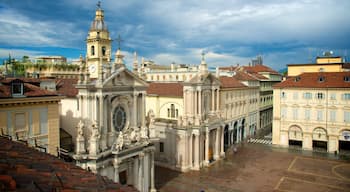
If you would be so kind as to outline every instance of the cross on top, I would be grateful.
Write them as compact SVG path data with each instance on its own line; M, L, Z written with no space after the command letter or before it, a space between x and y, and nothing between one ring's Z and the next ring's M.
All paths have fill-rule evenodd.
M99 2L96 4L99 9L101 8L101 1L97 1Z
M118 49L120 49L120 45L122 41L123 43L123 40L122 40L120 35L117 36L119 37L115 40L118 42Z

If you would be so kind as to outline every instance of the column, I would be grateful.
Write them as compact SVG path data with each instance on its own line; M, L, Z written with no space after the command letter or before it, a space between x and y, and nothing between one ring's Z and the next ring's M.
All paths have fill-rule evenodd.
M144 153L141 153L139 156L138 176L138 187L137 189L142 192L144 191L142 190L144 185L143 182L144 182L143 177L143 165L144 157Z
M200 89L198 92L198 113L199 117L201 117L202 113L202 99L201 101L202 97L202 92ZM198 118L200 119L202 118Z
M219 159L219 142L220 144L219 139L219 128L217 128L215 132L216 136L215 134L215 146L214 159L217 160Z
M193 142L192 140L193 136L191 133L189 136L189 167L192 168L193 166L193 158L192 160L193 156Z
M198 113L198 109L197 111L198 105L198 93L196 89L194 92L194 97L195 97L194 101L194 105L195 107L193 115L195 115L195 117Z
M132 185L133 183L133 176L132 178L133 172L132 174L133 170L133 166L132 168L133 164L132 166L133 163L131 158L128 162L127 175L127 183L128 185Z
M149 157L150 153L148 152L146 152L143 160L143 191L149 191L150 178L149 169L150 164L149 163L149 159L150 159Z
M209 165L209 137L210 131L208 130L206 131L205 148L205 164L208 165Z
M184 101L183 100L184 107L183 116L187 116L187 111L188 113L187 108L187 90L184 90L183 94L185 95L183 95Z
M119 170L118 167L119 169L119 164L117 160L115 158L113 163L114 169L114 182L119 183Z
M133 181L133 186L138 189L139 184L138 181L139 183L138 177L139 177L138 173L139 167L139 159L136 157L134 157L133 168L133 178L134 176Z
M194 165L193 169L195 170L199 170L199 135L195 135L195 146L194 161Z
M101 147L103 152L107 147L107 143L106 132L104 128L104 119L103 121L104 113L103 109L104 104L104 100L103 95L100 95L99 104L99 120L98 122L100 126L101 140L101 144L102 146Z
M154 180L155 179L154 170L155 172L154 163L154 152L152 149L151 154L151 179L150 177L151 181L151 187L150 192L156 192Z
M145 127L145 113L146 115L145 108L145 95L143 92L141 95L141 102L142 100L141 105L141 127ZM135 112L136 114L136 111Z
M137 127L137 98L138 94L136 93L134 93L133 96L133 111L131 112L133 116L132 126L135 128Z
M223 157L225 156L224 147L224 127L221 127L221 131L220 134L221 132L220 136L221 140L220 139L221 143L220 152L220 156ZM229 133L230 132L226 133L229 134Z
M215 110L215 89L212 89L212 97L211 95L212 99L212 103L211 110L213 113Z
M219 114L219 91L217 88L216 93L216 110Z

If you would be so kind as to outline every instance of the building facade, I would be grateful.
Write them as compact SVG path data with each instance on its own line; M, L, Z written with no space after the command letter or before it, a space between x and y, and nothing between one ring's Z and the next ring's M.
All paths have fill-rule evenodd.
M259 86L259 97L258 101L259 105L259 110L257 130L254 135L250 136L256 136L260 137L268 134L272 132L273 103L273 90L272 86L277 83L281 82L282 77L279 73L268 67L262 64L262 58L259 56L254 65L252 66L241 66L221 67L219 70L220 76L231 76L238 80L247 86L251 87L254 86ZM256 63L258 61L260 62Z
M149 133L145 117L145 103L146 91L148 84L127 69L123 62L123 56L119 47L115 55L115 60L112 64L110 55L111 45L111 41L108 30L104 21L104 13L99 4L95 13L95 18L88 33L86 63L81 56L78 78L75 85L76 93L76 99L69 99L61 109L61 113L67 121L74 121L78 123L73 127L69 124L65 124L66 132L74 132L73 137L75 145L75 149L73 157L77 165L83 168L107 177L123 185L132 185L138 190L142 192L155 191L154 180L154 147L149 138Z
M220 89L220 106L221 116L225 123L224 134L224 141L225 149L232 145L236 143L242 142L245 138L250 137L254 137L259 127L259 85L254 85L248 86L244 84L235 78L235 76L221 76L220 79L221 84Z
M314 73L304 73L286 80L274 86L273 144L286 147L291 146L297 146L307 150L313 150L317 149L327 151L332 153L350 149L350 110L349 106L350 98L350 72L318 72Z
M167 83L163 82L151 84L147 92L147 107L151 138L154 138L154 142L156 147L156 164L181 171L198 170L204 166L208 166L211 162L219 160L225 156L223 139L224 128L220 118L219 99L220 95L220 83L217 77L209 73L203 56L201 64L198 67L198 72L194 74L192 78L184 82L172 83Z
M345 58L339 56L335 56L334 57L333 52L325 52L323 56L316 57L315 62L316 63L296 64L291 64L287 65L288 69L288 76L296 76L302 74L300 73L319 72L340 72L349 71L350 67L350 64L346 62Z
M6 135L16 140L24 142L31 146L56 156L58 155L58 150L60 146L59 129L59 102L63 97L59 96L54 92L41 87L40 85L45 84L44 80L24 78L6 78L0 80L0 120L1 134Z

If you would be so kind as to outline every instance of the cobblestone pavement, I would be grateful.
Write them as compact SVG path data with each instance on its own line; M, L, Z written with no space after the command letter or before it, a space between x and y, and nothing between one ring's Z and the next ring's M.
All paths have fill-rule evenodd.
M206 192L235 192L239 191L250 192L269 192L273 191L280 192L303 191L314 192L327 192L350 191L350 161L342 160L334 160L324 157L319 157L307 156L300 154L288 152L263 145L251 144L246 144L239 148L237 154L227 153L226 158L213 164L209 168L204 168L199 171L191 171L186 173L182 173L159 167L156 167L156 187L161 192L199 192L202 190Z

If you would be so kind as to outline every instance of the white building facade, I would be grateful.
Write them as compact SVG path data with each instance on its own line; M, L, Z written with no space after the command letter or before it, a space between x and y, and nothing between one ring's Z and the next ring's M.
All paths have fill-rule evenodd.
M73 157L78 166L107 177L123 185L132 185L142 192L155 191L154 180L154 147L149 138L149 133L145 117L145 105L146 91L148 84L130 71L125 67L121 53L120 48L117 50L114 63L111 62L110 52L111 48L111 39L107 28L104 22L104 13L100 6L97 7L95 19L92 23L87 40L87 52L86 61L80 60L80 72L78 81L75 87L78 91L75 104L73 99L68 100L71 105L63 107L62 113L69 111L78 111L72 115L77 122L74 136L75 150ZM71 132L71 129L66 132Z

